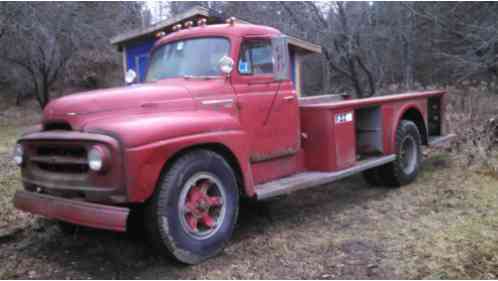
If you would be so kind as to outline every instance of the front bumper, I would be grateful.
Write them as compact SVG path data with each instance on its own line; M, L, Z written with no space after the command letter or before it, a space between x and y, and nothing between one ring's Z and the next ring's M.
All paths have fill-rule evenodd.
M18 209L50 218L60 220L79 225L122 232L126 231L126 225L129 212L129 208L110 206L63 198L27 191L19 191L15 194L14 201L14 206Z

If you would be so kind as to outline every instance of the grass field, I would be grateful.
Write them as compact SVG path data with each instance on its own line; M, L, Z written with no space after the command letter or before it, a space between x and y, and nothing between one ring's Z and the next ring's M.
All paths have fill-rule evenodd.
M462 166L455 160L456 154L443 150L431 151L416 182L399 189L371 188L358 176L334 184L296 193L272 202L246 205L242 207L238 226L233 239L221 255L198 266L182 266L168 259L155 257L141 235L118 234L82 228L75 235L64 235L52 222L13 210L11 199L16 190L21 188L18 170L12 163L10 154L21 126L4 124L0 130L0 279L13 278L79 278L153 278L223 279L240 278L291 278L344 279L397 278L460 279L465 278L498 279L498 180L487 172Z
M9 229L13 225L21 224L20 222L31 216L15 211L11 203L11 200L16 190L20 188L19 175L20 177L19 169L13 162L11 157L16 138L20 132L20 130L12 126L4 126L0 128L0 207L1 205L0 214L0 231L3 229Z

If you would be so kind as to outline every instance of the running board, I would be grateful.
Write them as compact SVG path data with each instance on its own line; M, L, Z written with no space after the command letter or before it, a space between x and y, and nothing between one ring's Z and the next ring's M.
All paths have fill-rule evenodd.
M428 142L428 146L435 146L440 145L447 142L457 136L454 134L449 134L445 136L429 137Z
M305 172L258 185L256 187L256 193L258 201L276 196L290 193L299 190L327 184L364 171L376 167L389 163L395 160L396 156L394 154L386 156L369 158L358 162L355 166L336 172Z

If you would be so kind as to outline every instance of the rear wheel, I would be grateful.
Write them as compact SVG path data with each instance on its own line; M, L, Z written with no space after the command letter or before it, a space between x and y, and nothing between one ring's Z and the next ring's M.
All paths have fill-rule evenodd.
M382 167L382 179L385 180L386 184L393 187L397 187L408 184L414 181L419 171L422 157L421 146L421 137L417 127L413 121L403 120L400 123L396 132L396 142L395 144L396 160Z
M231 236L237 220L239 197L236 179L232 170L225 160L219 155L213 152L205 150L196 150L179 158L163 176L155 193L146 207L146 227L151 241L161 253L171 255L179 261L190 264L196 264L219 253Z

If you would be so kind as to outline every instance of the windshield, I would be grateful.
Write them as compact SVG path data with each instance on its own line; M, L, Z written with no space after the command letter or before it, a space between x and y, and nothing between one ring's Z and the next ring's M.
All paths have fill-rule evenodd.
M213 76L222 74L218 65L219 60L224 56L229 54L229 43L228 39L216 37L217 38L204 38L188 39L174 42L163 45L153 52L145 80L147 82L168 78L188 76Z

